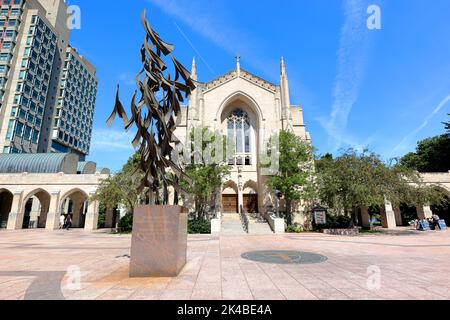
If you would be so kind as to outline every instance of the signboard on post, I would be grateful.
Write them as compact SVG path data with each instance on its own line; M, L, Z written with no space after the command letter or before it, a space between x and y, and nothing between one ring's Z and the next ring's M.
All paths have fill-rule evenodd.
M314 214L315 224L318 225L326 225L327 223L326 214L326 210L321 208L316 208L318 209L314 209Z

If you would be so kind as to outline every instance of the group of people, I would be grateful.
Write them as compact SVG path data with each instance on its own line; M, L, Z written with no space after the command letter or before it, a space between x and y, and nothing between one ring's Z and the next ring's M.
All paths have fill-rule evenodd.
M423 226L422 221L424 221L428 223L429 229L434 230L441 229L441 225L438 223L441 221L440 217L436 214L432 214L434 215L430 218L422 220L413 220L414 226L417 230L422 230Z
M69 230L72 226L73 222L72 221L72 216L71 214L67 214L67 215L62 214L60 217L60 230L64 230L62 229Z

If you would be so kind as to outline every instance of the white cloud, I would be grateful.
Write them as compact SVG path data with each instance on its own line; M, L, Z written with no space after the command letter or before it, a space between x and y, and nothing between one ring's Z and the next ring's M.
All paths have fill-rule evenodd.
M450 101L450 95L449 95L441 101L438 105L424 120L421 125L404 137L401 141L393 150L393 152L398 152L407 150L409 146L408 143L409 142L421 131L428 126L428 125L432 118L442 110Z
M366 12L367 7L363 1L359 0L346 0L345 5L345 21L341 31L337 59L338 69L333 94L333 103L331 112L328 119L319 119L322 125L327 132L333 144L334 151L340 148L343 143L350 144L355 144L355 141L347 136L346 131L349 116L358 98L359 91L364 77L364 72L366 61L367 51L370 45L366 25L366 21L367 17Z
M246 63L266 75L269 69L277 68L277 59L267 59L261 56L261 52L270 52L264 42L259 41L258 34L252 33L245 29L236 27L233 22L227 14L226 8L220 7L220 3L215 1L183 0L146 0L161 9L164 13L175 18L206 39L210 41L234 57L238 54L242 56L242 62ZM200 56L201 60L211 72L213 63L208 63ZM178 24L175 25L186 39L188 33L182 30ZM190 46L193 46L192 42L188 40Z
M203 5L197 1L192 0L188 1L184 0L149 0L150 3L154 4L164 11L165 13L178 19L195 31L204 37L210 40L218 46L233 54L236 53L235 35L239 34L238 30L233 30L232 26L228 25L224 26L220 18L215 13L214 18L211 12L208 11L208 7L215 5L203 6L207 3L203 2Z
M132 86L136 86L135 78L137 74L137 73L133 75L134 74L128 73L123 73L118 76L119 82L121 85Z
M91 148L93 152L114 152L115 150L124 151L134 151L131 143L134 138L134 133L130 132L126 132L122 130L110 129L98 129L94 130L92 139Z

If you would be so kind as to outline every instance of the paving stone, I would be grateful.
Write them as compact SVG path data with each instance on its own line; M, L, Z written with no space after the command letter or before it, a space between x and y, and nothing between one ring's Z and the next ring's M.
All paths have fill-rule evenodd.
M450 232L430 233L415 235L367 235L350 238L339 236L326 236L321 234L234 236L215 237L206 235L188 237L188 262L178 278L129 278L129 256L131 240L130 236L115 236L104 232L88 233L77 230L51 233L39 230L33 230L28 232L15 231L9 232L0 230L0 299L49 299L57 297L73 300L114 299L154 300L159 299L207 299L241 300L302 299L341 300L347 299L432 300L450 299ZM246 252L267 250L310 252L327 257L327 261L313 265L279 265L245 260L240 256ZM379 269L380 289L372 291L368 290L368 280L374 267ZM79 268L80 287L73 290L66 286L77 279L77 274L66 273L74 267Z

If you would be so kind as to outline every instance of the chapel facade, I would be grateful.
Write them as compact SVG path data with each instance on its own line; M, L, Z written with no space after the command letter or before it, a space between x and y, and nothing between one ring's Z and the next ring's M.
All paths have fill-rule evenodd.
M188 106L183 109L182 121L175 134L182 141L186 141L187 134L194 128L207 128L213 132L219 132L234 142L234 154L228 161L232 170L229 180L225 182L220 191L220 195L216 202L216 212L226 213L238 213L265 214L275 206L273 191L266 186L267 177L262 174L259 158L264 144L275 134L283 130L289 130L305 141L311 141L310 134L307 132L303 118L303 110L301 106L292 105L290 99L289 84L283 57L281 60L279 84L275 84L261 78L241 68L240 60L238 56L235 69L209 82L201 82L198 78L195 58L192 64L192 78L197 82L197 88L192 92Z

